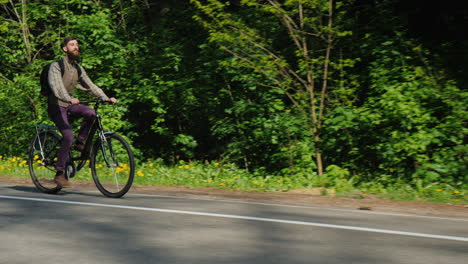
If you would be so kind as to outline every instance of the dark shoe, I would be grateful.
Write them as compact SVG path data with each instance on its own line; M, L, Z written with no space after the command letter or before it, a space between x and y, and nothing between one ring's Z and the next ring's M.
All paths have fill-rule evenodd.
M75 149L80 152L81 152L85 149L85 145L82 143L77 141L75 144Z
M71 185L69 181L66 178L63 172L58 172L55 177L54 180L56 184L63 188L67 188L71 187Z

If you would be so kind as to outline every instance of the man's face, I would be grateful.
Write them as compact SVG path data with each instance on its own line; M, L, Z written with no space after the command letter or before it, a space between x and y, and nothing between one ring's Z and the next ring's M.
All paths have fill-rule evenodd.
M67 44L63 49L66 53L70 59L75 60L79 60L80 58L79 48L78 41L76 40L72 40L67 43Z

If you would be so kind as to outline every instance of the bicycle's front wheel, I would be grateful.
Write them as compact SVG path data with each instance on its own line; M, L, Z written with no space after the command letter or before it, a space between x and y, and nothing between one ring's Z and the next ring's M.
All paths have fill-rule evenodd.
M58 151L61 145L60 136L56 133L48 131L44 131L34 136L29 148L28 159L29 172L33 182L38 189L45 193L54 194L61 190L61 187L56 184L54 180L55 174L55 165L57 158Z
M93 148L93 152L91 158L91 168L94 182L99 190L107 197L116 198L123 196L130 188L134 179L135 165L133 153L129 145L125 139L119 135L114 133L105 134L105 141L103 141L98 138Z

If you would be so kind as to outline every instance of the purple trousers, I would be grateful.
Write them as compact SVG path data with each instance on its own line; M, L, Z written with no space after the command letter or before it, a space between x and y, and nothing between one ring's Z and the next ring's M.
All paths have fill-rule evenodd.
M51 119L56 125L63 137L61 146L58 153L58 159L55 166L57 171L64 171L66 166L70 151L74 138L73 132L70 126L70 120L72 119L83 118L77 138L78 141L83 142L85 141L96 117L95 111L87 106L83 105L72 105L68 107L63 107L53 104L48 104L48 114Z

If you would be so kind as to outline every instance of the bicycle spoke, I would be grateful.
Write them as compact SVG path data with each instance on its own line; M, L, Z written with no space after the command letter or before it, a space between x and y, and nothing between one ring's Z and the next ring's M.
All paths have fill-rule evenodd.
M134 164L133 155L127 142L120 136L116 134L111 134L106 136L104 141L99 140L95 147L91 168L96 185L103 194L109 197L120 197L126 193L130 187L132 183L134 175Z
M29 152L28 164L31 178L38 189L46 193L55 193L60 190L54 180L55 174L55 164L58 151L60 147L60 138L56 133L46 131L45 132L41 132L32 140Z

